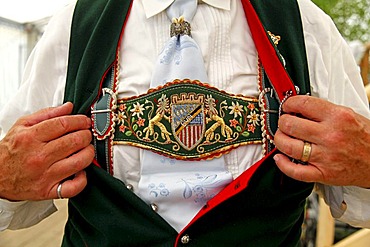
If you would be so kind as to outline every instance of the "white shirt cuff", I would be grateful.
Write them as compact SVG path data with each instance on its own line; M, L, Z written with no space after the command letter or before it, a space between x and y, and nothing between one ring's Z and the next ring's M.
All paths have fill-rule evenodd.
M370 189L363 188L354 186L343 187L343 193L344 201L346 205L346 209L341 217L338 219L356 227L370 228Z
M0 199L0 231L7 229L12 229L12 230L24 228L29 227L38 223L43 219L55 212L57 210L52 200L40 201L24 201L12 202L4 199Z

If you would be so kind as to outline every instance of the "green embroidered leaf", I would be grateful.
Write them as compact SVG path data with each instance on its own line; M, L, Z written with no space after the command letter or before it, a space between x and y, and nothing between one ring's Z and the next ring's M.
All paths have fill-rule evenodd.
M136 124L133 125L133 130L136 131L137 131L138 127L138 125Z
M132 131L128 131L124 133L126 134L125 135L127 136L131 136L132 135Z
M236 126L236 130L239 132L243 131L241 130L243 129L239 126Z
M239 120L239 122L242 126L243 121L242 116Z
M246 137L247 137L251 134L250 133L246 131L241 134Z
M131 122L132 123L136 122L135 121L135 117L132 117Z
M130 111L131 107L132 106L128 106L127 111L128 113Z

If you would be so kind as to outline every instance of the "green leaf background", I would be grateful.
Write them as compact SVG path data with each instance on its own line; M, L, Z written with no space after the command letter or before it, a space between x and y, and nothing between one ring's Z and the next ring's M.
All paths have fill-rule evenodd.
M351 41L358 40L366 43L370 42L370 0L311 0L332 18L338 29L342 35L347 41Z

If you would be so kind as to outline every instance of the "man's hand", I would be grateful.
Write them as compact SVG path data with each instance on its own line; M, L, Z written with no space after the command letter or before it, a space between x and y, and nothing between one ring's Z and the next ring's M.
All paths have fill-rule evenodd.
M0 142L0 198L11 200L40 200L58 198L57 191L57 187L61 181L63 184L61 192L62 196L66 198L72 197L81 192L86 185L87 181L85 172L83 171L92 161L94 157L94 151L93 146L89 144L93 138L89 129L91 125L90 119L82 115L71 115L73 106L70 102L58 107L43 109L33 114L20 118L12 127L4 138ZM66 178L73 177L63 182Z
M295 179L308 182L318 182L330 185L352 185L370 188L370 120L356 113L352 110L346 107L336 105L324 100L308 96L295 96L288 99L283 105L283 111L287 114L282 115L279 121L279 129L275 136L275 141L276 147L284 154L277 154L274 158L277 165L285 174ZM293 163L289 157L300 160L302 156L304 141L311 143L311 154L309 159L307 165Z

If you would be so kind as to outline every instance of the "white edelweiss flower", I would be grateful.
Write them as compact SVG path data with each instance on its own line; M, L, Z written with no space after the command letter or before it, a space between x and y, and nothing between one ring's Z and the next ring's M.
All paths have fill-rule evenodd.
M243 110L243 106L238 104L240 103L238 102L236 102L236 105L233 101L232 104L232 106L229 106L228 109L232 110L228 113L230 114L234 114L234 118L238 117L239 115L241 118Z
M254 111L251 111L249 115L246 117L249 119L248 123L252 123L255 127L256 125L259 126L259 123L258 123L260 119L259 118L260 114L258 114Z
M133 105L135 107L129 111L133 113L132 117L133 116L134 117L135 116L140 117L140 115L143 115L144 107L144 105L142 105L138 102Z

